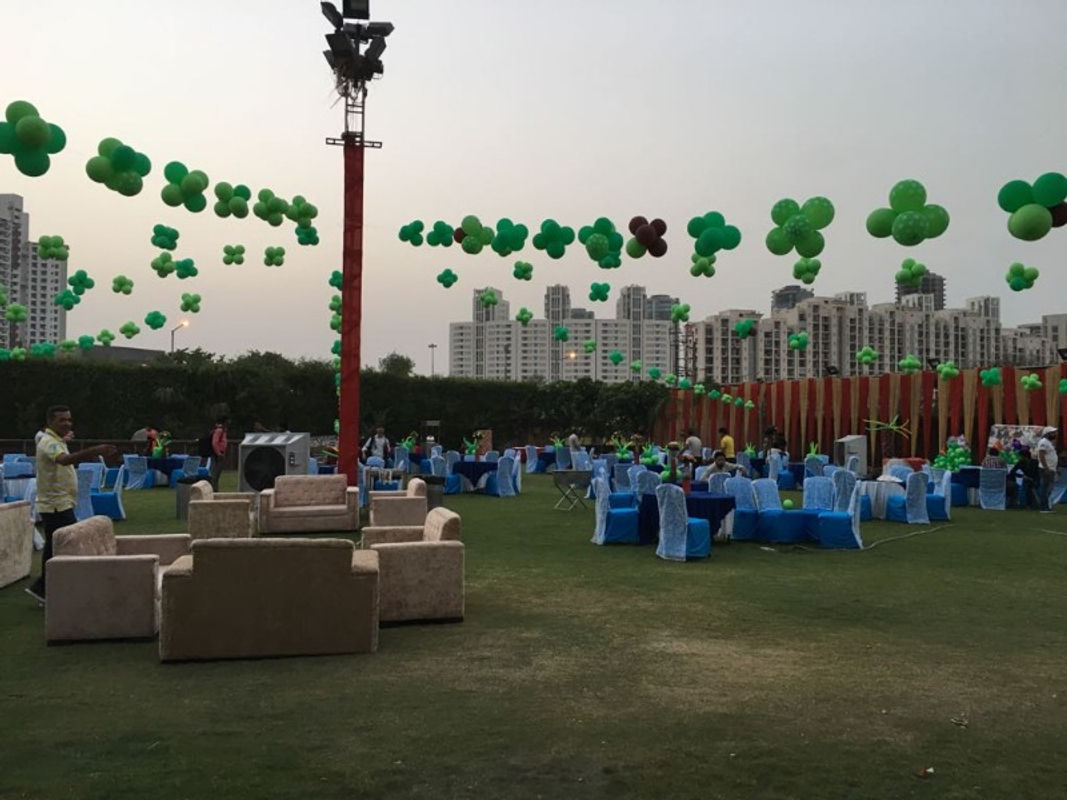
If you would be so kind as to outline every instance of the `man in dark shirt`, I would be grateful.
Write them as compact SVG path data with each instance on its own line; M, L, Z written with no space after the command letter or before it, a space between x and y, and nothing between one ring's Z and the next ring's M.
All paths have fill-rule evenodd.
M1020 452L1019 460L1008 473L1006 486L1008 503L1009 506L1018 506L1024 498L1027 508L1035 508L1039 505L1036 490L1039 478L1039 467L1037 461L1032 458L1029 449L1024 448ZM1017 482L1017 478L1021 478L1021 487Z

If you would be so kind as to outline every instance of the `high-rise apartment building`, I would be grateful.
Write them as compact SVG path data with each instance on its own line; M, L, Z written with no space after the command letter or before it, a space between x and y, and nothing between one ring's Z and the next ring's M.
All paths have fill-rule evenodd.
M29 214L23 210L23 197L13 194L0 194L0 284L6 287L8 303L18 303L27 307L28 319L21 323L10 323L0 318L0 347L9 348L19 346L26 347L39 342L57 343L66 337L66 311L53 303L55 296L65 288L67 277L67 262L39 259L36 241L29 240Z
M792 308L800 301L814 296L814 291L802 287L796 284L784 286L772 292L771 297L771 310L775 310Z
M896 285L896 302L900 303L905 296L915 294L933 295L934 310L941 310L945 308L946 298L946 282L944 277L932 272L928 272L922 278L920 286L906 286Z

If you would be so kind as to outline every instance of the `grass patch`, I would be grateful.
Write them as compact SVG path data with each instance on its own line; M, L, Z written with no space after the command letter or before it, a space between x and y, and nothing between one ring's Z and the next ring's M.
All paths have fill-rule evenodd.
M1067 642L1063 584L1067 569L1067 539L1038 529L1067 533L1067 516L954 509L953 522L931 533L857 553L717 544L705 562L679 564L657 560L651 548L592 546L592 510L553 511L557 491L544 476L526 477L521 498L449 497L446 503L463 515L467 557L467 620L461 624L383 628L377 655L162 665L154 642L93 643L45 647L42 614L18 584L0 590L0 694L4 699L0 797L87 798L347 798L355 796L402 798L934 798L1052 798L1067 782L1060 751L1067 736L1063 655ZM163 489L125 494L129 518L120 533L176 532L173 492ZM868 544L915 528L877 521L862 528ZM926 766L936 770L927 780L915 776Z

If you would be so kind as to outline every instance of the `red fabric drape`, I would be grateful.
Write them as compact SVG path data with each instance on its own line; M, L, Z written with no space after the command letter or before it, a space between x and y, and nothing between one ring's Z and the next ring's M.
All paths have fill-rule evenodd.
M1046 418L1047 420L1046 406L1043 389L1028 392L1027 397L1029 404L1029 420L1031 425L1047 425Z
M788 446L791 452L795 451L799 444L800 436L799 429L800 399L802 388L807 381L797 380L791 382L790 386L792 411L791 415L786 421L788 432L787 436Z
M923 428L922 438L923 444L923 450L921 456L929 458L942 447L940 442L936 446L932 448L933 430L938 425L934 414L933 401L933 392L937 374L933 372L923 372L921 380L921 407L920 414L922 418Z
M962 406L963 384L962 378L958 378L948 382L949 392L949 420L950 428L949 435L954 436L958 435L962 433Z
M990 426L989 419L990 390L979 382L976 398L977 408L976 422L977 428L975 441L972 445L972 452L976 454L984 451L988 440Z
M1003 393L1003 400L1004 420L994 420L994 423L998 423L1010 425L1017 424L1018 420L1016 405L1016 400L1015 383L1017 379L1015 367L1002 367Z

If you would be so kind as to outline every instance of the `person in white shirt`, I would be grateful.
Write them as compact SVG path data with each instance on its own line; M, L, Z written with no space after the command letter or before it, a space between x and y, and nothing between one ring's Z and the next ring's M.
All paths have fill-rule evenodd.
M580 450L579 438L576 432L572 432L567 440L567 445L569 450L576 451Z
M1041 438L1038 442L1035 449L1039 468L1039 485L1038 489L1039 507L1041 513L1051 513L1050 496L1058 471L1058 456L1055 444L1057 429L1053 427L1046 427Z
M388 458L391 452L391 446L389 440L385 435L383 426L377 427L374 435L368 438L362 450L365 459L371 457L379 457L384 460Z
M702 450L703 446L701 440L693 429L689 429L689 434L684 443L685 451L696 460L702 459Z

